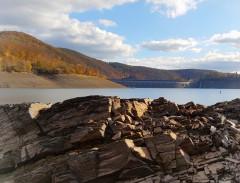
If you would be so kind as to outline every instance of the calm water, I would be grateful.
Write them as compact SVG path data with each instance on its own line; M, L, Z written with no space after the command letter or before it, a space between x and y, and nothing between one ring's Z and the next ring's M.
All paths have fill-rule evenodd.
M92 95L117 96L121 98L148 98L155 99L161 97L163 97L178 104L183 104L192 101L196 103L207 105L211 105L219 102L232 100L236 98L240 98L240 90L236 89L186 89L170 88L172 89L158 88L154 89L148 88L141 89L141 88L114 89L22 89L4 88L0 88L0 104L10 104L28 102L34 102L51 103L60 102L67 99L77 97Z

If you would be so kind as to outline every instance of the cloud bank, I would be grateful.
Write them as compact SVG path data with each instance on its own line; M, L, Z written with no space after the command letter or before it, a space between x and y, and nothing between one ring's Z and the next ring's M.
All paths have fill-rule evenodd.
M199 58L193 58L187 59L183 57L165 57L143 58L129 58L124 60L126 64L151 67L153 68L166 69L194 69L192 68L205 69L217 70L219 71L226 72L239 71L240 69L240 52L232 52L224 54L222 54L214 52L207 52L203 57Z
M16 0L12 0L6 1L0 0L1 4L0 9L0 30L16 30L28 33L50 44L61 47L67 47L71 49L74 49L87 55L101 59L105 59L114 58L120 56L131 56L135 51L133 47L124 43L125 37L101 29L91 22L81 22L76 19L72 19L69 15L74 12L82 12L93 9L101 10L106 9L110 9L115 6L127 3L135 2L137 0L87 0L89 1L81 0L41 0L43 1L27 0L22 1Z

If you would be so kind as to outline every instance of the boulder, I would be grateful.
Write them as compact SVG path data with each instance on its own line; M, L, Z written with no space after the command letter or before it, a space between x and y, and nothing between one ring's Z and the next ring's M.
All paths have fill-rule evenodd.
M66 132L66 129L76 128L77 127L83 125L87 123L91 120L96 121L105 120L109 118L111 114L111 108L112 99L107 97L95 96L91 96L87 97L81 97L67 100L62 103L56 103L50 108L46 110L40 111L38 118L36 119L41 128L46 134L53 130L55 134L60 133Z

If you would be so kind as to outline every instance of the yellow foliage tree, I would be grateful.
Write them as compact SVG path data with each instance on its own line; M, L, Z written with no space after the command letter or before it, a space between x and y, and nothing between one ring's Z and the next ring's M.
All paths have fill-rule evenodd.
M7 57L11 56L11 52L8 50L6 51L4 52L6 53L4 53L6 57Z
M27 73L28 71L29 73L32 69L32 66L30 61L26 61L25 64Z

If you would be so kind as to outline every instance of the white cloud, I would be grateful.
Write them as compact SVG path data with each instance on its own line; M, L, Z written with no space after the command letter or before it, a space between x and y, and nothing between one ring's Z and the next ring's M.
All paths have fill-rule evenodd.
M154 68L165 69L190 69L194 68L197 69L201 69L216 70L224 72L232 72L238 70L240 70L240 52L232 52L224 54L220 54L215 52L209 52L200 58L193 58L187 59L183 57L162 57L144 58L138 59L140 58L130 58L124 59L124 63L137 66L145 66Z
M229 62L227 61L236 62L240 63L240 52L231 52L226 54L222 54L214 52L208 52L205 56L205 61L222 61Z
M194 46L198 43L193 39L191 38L187 40L179 39L171 39L167 40L159 41L143 42L140 46L144 48L146 48L153 51L170 52L184 51L189 48Z
M235 47L240 47L240 32L236 30L233 30L228 33L220 34L216 34L212 36L210 40L211 42L222 43L230 43Z
M152 58L140 58L142 59L136 58L130 58L124 59L124 62L127 64L135 66L143 66L155 68L162 69L174 69L176 64L179 64L185 62L184 58L182 57L156 57Z
M105 9L110 9L114 6L130 2L134 2L137 0L114 0L116 1L108 0L69 0L71 1L63 0L41 0L43 1L27 0L22 1L16 0L8 0L10 1L0 0L1 5L0 8L0 30L16 30L28 33L55 46L66 47L73 49L93 57L101 59L114 58L120 56L131 56L135 50L129 45L124 43L125 38L116 34L100 29L91 22L81 22L76 19L72 19L69 15L74 12L83 12L92 9L102 10Z
M179 16L181 16L185 14L190 10L195 9L197 8L197 4L205 0L146 0L147 3L151 3L153 4L152 9L153 13L154 12L156 11L166 15L166 16L171 18L175 18ZM165 10L164 8L165 6Z
M202 50L202 48L192 48L188 50L191 52L194 53L200 53Z
M105 26L106 27L116 26L118 25L114 22L106 19L101 19L100 18L99 23Z

